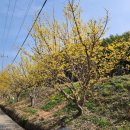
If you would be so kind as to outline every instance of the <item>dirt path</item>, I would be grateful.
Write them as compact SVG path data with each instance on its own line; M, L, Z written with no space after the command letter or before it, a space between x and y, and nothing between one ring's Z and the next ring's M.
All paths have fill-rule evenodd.
M17 124L9 117L0 109L0 130L25 130L22 128Z

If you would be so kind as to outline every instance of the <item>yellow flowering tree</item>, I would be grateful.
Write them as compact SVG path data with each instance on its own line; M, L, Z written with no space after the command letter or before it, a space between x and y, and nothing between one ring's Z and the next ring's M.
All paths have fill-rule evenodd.
M50 86L62 93L67 100L73 102L78 111L77 116L81 115L83 111L82 108L88 96L89 92L93 93L93 87L100 79L104 77L116 66L120 59L127 58L125 54L129 47L130 43L128 42L118 42L110 44L103 46L102 43L102 39L105 33L108 20L108 11L106 11L106 17L98 21L94 20L90 20L88 23L84 23L81 18L81 12L78 4L75 4L73 0L69 1L67 6L65 6L64 11L65 22L61 24L54 18L53 22L44 22L44 24L39 23L35 24L33 37L36 42L34 49L33 47L34 56L32 56L33 61L37 61L40 67L40 71L43 75L43 81L46 86ZM79 85L78 89L73 83L75 77ZM66 88L68 88L70 92L65 91Z

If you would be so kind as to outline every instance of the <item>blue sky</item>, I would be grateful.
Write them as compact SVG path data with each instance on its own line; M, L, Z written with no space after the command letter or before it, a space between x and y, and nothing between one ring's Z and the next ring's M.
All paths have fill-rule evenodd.
M27 17L16 42L14 43L17 34L24 16L28 3L32 0L17 0L16 7L14 13L14 15L11 26L9 27L14 6L15 0L11 0L11 3L7 20L7 25L5 31L5 35L3 34L6 20L6 16L9 0L1 0L0 7L0 55L2 55L4 50L4 55L9 57L8 58L4 58L4 67L12 61L17 52L18 48L22 43L24 39L28 32L28 31L32 24L35 16L38 11L41 7L42 4L44 0L34 0L30 9ZM84 21L88 21L91 17L97 19L101 17L105 16L105 8L110 11L109 12L110 16L110 20L108 25L109 29L106 34L107 37L111 34L122 34L122 33L130 30L130 0L81 0L81 4L80 5L83 11L82 18L83 16ZM51 19L52 13L52 9L55 8L55 12L56 18L60 21L64 20L63 19L63 8L67 0L48 0L48 1L42 13L42 14L46 12ZM29 38L26 43L25 48L28 47L28 44L31 44L32 41ZM2 65L3 58L0 58L0 69ZM18 62L19 58L19 56L17 60Z

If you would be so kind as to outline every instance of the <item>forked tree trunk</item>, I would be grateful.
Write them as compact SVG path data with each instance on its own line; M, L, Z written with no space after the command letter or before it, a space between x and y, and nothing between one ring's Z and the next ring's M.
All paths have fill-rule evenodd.
M83 113L83 108L86 98L86 90L84 88L83 90L82 93L83 91L80 101L75 103L76 104L76 108L78 111L76 115L74 116L77 117L78 117L82 115Z

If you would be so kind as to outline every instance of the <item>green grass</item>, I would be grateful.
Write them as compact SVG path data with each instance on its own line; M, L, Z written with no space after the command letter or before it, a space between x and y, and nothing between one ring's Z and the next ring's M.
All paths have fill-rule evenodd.
M24 110L24 111L32 115L36 114L37 112L37 110L33 108L29 107Z
M90 120L91 121L98 126L102 128L104 128L110 126L111 126L110 120L109 122L106 118L102 117L99 117L94 116L90 117L89 121Z
M57 94L52 96L51 96L46 104L41 107L41 109L45 111L49 111L59 104L63 102L65 99L62 94ZM74 86L77 90L80 86L78 82L77 82L72 84L74 85ZM71 92L69 88L65 87L64 90L66 93L71 94ZM68 109L70 108L68 107L67 107ZM72 107L71 108L72 110Z
M46 104L41 107L42 110L47 111L51 110L52 109L56 106L62 102L63 102L64 99L62 95L60 94L55 95L51 96Z
M90 110L93 111L95 111L96 107L96 102L95 104L94 100L90 99L91 100L86 101L85 106L86 107Z
M102 83L98 83L95 85L95 89L99 95L106 96L113 96L111 95L115 94L115 92L119 94L120 93L122 94L123 92L127 92L128 87L130 87L130 75L125 75L123 76L116 76L112 78L108 78L106 82Z

